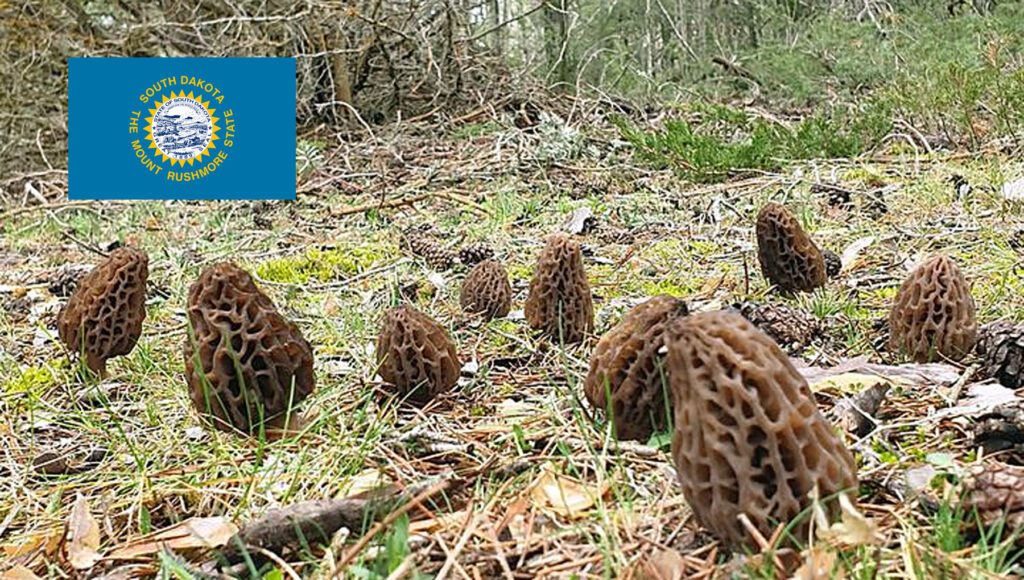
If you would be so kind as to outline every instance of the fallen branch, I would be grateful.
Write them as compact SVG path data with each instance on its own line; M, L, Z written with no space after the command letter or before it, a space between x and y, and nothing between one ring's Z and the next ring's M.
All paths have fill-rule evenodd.
M340 567L352 559L378 531L392 522L399 516L452 484L453 479L443 479L433 483L410 499L413 489L397 490L391 486L370 493L366 496L327 500L311 500L269 511L261 517L245 525L226 545L218 554L225 564L234 564L242 561L245 555L264 550L279 554L283 550L309 544L329 544L335 532L344 527L354 530L361 530L367 523L387 514L368 534L347 553Z

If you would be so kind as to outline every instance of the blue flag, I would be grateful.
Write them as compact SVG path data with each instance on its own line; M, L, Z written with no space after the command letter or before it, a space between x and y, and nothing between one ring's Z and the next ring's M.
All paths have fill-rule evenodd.
M69 199L77 200L128 199L295 199L295 103L296 71L293 58L69 58Z

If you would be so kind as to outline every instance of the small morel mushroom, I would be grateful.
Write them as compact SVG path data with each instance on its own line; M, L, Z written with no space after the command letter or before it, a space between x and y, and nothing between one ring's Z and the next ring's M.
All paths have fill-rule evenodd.
M779 524L788 524L811 504L811 492L816 486L820 498L827 498L857 485L856 470L853 456L818 409L808 385L776 343L734 311L718 311L687 316L674 322L669 331L667 366L673 397L675 427L672 450L683 492L698 521L733 548L753 547L751 535L737 516L743 513L764 537L770 537ZM806 542L807 519L803 519L793 529L795 539Z
M312 349L297 326L285 319L272 302L256 285L248 273L232 263L224 262L206 268L190 288L187 308L190 330L184 344L185 371L192 401L197 411L220 430L255 434L265 427L276 429L285 428L297 405L309 396L315 388Z
M106 361L110 358L127 354L132 350L139 339L146 314L145 303L148 274L148 256L136 248L125 246L115 250L103 261L81 279L57 317L59 337L69 351L80 353L89 369L103 377L106 373Z
M987 325L980 330L978 340L977 349L982 358L981 372L983 376L995 378L1004 386L1011 389L1017 389L1024 386L1024 325L1016 324L1006 321L999 321Z
M460 364L455 346L447 332L434 320L411 306L404 305L389 310L385 315L376 343L376 359L380 376L387 382L397 387L399 393L415 403L427 403L439 394L449 391L456 385L460 371Z
M889 346L891 350L904 352L918 363L931 362L943 357L954 360L960 360L974 348L977 331L975 304L968 286L956 264L948 256L938 255L927 260L910 273L900 288L888 318L891 334Z
M594 328L594 315L591 291L583 265L580 246L564 234L555 234L550 236L539 257L535 272L530 284L528 296L525 306L525 317L531 327L543 332L554 339L568 343L581 342Z
M763 276L784 292L808 292L825 285L827 275L825 262L822 253L802 228L794 216L782 205L775 203L769 203L762 208L758 215L756 227L759 261Z
M511 308L511 295L512 291L507 272L498 261L488 259L478 264L468 273L461 287L460 298L460 304L463 310L470 313L482 313L487 319L500 318L508 315Z
M664 367L665 330L672 321L689 313L684 301L668 295L659 295L633 308L622 321L601 338L592 356L584 388L587 399L596 408L610 412L617 438L624 440L647 441L654 432L664 431L669 424L670 398L665 396L669 388Z

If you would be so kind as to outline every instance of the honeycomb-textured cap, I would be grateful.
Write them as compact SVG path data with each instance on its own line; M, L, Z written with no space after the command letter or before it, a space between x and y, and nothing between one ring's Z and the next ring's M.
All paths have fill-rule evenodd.
M674 401L675 423L672 450L680 483L697 520L731 547L751 548L755 544L737 516L744 513L765 537L770 537L779 523L788 524L812 503L810 494L816 485L822 499L857 485L856 470L853 456L818 409L807 384L778 346L766 335L734 311L719 311L692 315L675 321L670 330L667 364ZM794 537L806 542L807 520L801 520L794 529Z
M820 250L805 232L796 219L785 207L776 203L768 203L761 210L757 217L756 229L759 260L762 272L767 280L785 292L808 292L825 285L827 276L824 258Z
M401 395L416 403L427 403L439 394L449 391L456 385L459 376L460 365L456 348L447 332L434 320L411 306L404 305L389 310L385 315L376 344L376 357L380 376L387 382L395 386Z
M943 255L937 255L920 264L904 281L896 297L888 319L891 334L889 346L891 350L904 353L917 362L929 362L944 358L960 360L974 348L977 332L974 300L960 270L952 259Z
M987 325L979 331L977 350L982 359L981 374L986 377L996 378L1004 387L1015 389L1024 386L1024 325L1014 323L1007 321L998 321Z
M190 288L187 305L190 331L184 342L185 369L191 398L198 412L220 430L256 434L262 425L275 428L282 427L287 416L296 414L295 407L314 391L313 352L298 327L285 319L272 302L256 285L248 273L232 263L224 262L206 268Z
M659 295L635 307L613 328L601 338L591 358L589 372L584 384L585 396L594 407L611 414L618 439L646 441L655 432L665 431L669 423L670 397L665 396L669 388L664 367L665 330L672 321L689 313L685 302L669 295Z
M132 350L139 339L146 314L145 303L148 274L148 255L130 245L114 250L107 258L83 277L58 315L57 324L59 337L69 351L82 354L88 368L102 376L106 371L106 361L110 358L127 354Z
M594 328L594 314L590 286L583 266L581 249L577 243L564 234L554 234L549 237L539 257L534 275L530 284L528 297L525 306L525 317L531 327L544 333L553 339L568 343L581 342Z
M467 275L461 286L460 297L460 304L463 310L469 313L481 313L488 319L505 317L509 313L511 306L512 290L507 272L501 264L494 260L488 259L476 265Z

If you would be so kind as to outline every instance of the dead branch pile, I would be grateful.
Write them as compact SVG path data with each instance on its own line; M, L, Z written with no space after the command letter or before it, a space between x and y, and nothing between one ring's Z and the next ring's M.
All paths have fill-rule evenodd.
M311 127L323 123L356 127L444 110L451 113L470 103L477 107L492 86L507 85L482 39L489 31L487 23L477 22L464 0L357 0L352 2L228 0L143 3L116 1L92 2L46 0L36 3L0 2L0 112L0 132L7 137L0 142L0 199L8 202L24 196L53 198L55 192L47 192L47 175L55 182L65 181L67 141L67 58L77 56L284 56L297 58L297 118L301 126Z

